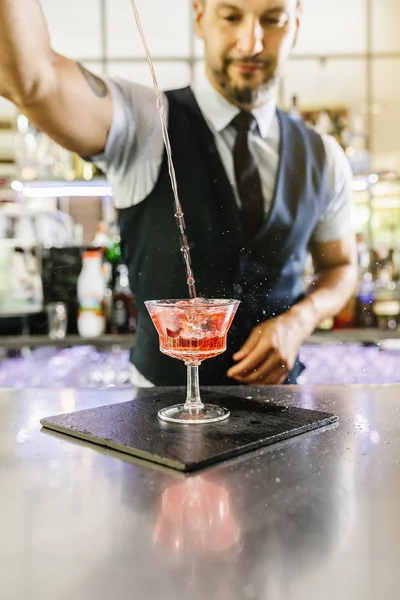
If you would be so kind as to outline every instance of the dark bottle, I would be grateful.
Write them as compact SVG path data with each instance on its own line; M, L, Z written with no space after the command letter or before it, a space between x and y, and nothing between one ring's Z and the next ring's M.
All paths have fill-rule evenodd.
M374 311L375 288L373 278L371 273L367 271L363 276L359 283L357 295L355 314L355 320L354 325L358 328L367 328L378 327L377 318Z
M131 333L135 331L136 327L136 320L137 312L135 308L133 295L129 287L128 270L126 266L122 264L117 266L117 274L113 292L111 318L111 332L117 334Z
M386 265L389 272L390 277L391 281L397 281L399 280L399 276L397 260L397 253L395 249L393 248L389 248L388 255L386 261Z
M400 287L398 282L391 279L391 272L390 265L386 261L380 270L378 278L375 283L373 310L376 316L379 328L392 330L397 329L400 324Z
M355 296L352 296L343 308L334 318L333 329L346 329L354 327L355 309L356 300Z
M291 108L289 112L290 117L295 120L301 120L302 118L298 108L298 99L296 95L292 95L292 104Z

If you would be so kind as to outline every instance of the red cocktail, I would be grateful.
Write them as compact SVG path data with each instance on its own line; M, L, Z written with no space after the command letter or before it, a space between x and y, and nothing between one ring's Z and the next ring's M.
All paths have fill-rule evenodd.
M212 300L196 298L189 300L165 300L149 301L145 303L151 317L159 335L161 352L185 362L188 368L188 375L187 398L186 403L167 408L159 412L159 417L168 421L190 423L203 423L223 420L229 416L229 411L221 407L203 404L200 398L198 376L198 367L202 361L222 353L226 350L226 337L240 301L234 300Z

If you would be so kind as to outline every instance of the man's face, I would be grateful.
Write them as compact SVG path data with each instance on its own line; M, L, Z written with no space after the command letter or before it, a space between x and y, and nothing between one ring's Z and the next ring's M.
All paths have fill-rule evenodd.
M196 19L196 34L205 41L205 57L207 74L213 83L229 101L239 106L252 107L262 104L269 99L271 91L281 74L284 65L295 42L300 18L300 6L298 0L194 0Z

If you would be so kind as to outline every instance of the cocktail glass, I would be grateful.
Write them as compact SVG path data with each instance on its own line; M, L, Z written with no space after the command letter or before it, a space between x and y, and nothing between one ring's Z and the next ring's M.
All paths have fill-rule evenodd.
M216 405L203 404L200 396L199 381L199 367L202 361L216 356L225 352L227 334L239 304L238 300L210 299L195 298L190 300L157 300L144 302L159 335L160 345L160 351L171 357L184 361L187 367L187 395L185 403L165 408L159 411L158 417L165 421L188 424L200 424L221 421L227 418L230 414L227 409Z

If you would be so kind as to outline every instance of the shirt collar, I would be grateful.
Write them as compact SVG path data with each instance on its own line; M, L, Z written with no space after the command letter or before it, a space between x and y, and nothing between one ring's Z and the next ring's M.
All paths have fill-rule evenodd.
M220 133L226 128L241 110L226 100L211 83L205 73L202 73L193 86L192 84L192 89L198 104L204 116L215 132ZM266 138L270 130L276 110L276 103L275 98L257 108L253 109L252 113L257 122L261 137Z

